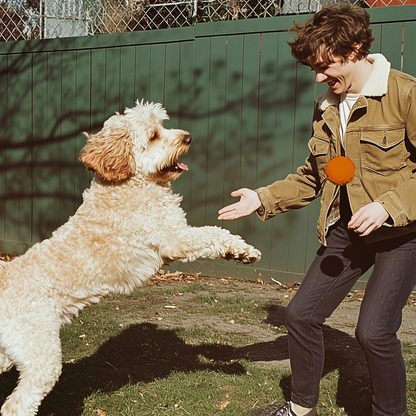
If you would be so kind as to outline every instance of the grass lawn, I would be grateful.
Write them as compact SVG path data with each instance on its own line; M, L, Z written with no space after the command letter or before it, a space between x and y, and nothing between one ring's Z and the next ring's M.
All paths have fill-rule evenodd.
M130 296L109 297L97 305L85 309L72 323L61 329L64 366L59 382L43 402L38 414L43 416L168 415L212 416L216 415L243 416L274 401L281 402L290 398L290 371L288 365L286 332L282 320L284 308L293 293L291 289L280 290L274 286L268 287L250 282L237 285L229 282L184 279L180 282L170 281L147 285ZM345 329L328 326L326 336L329 345L327 361L321 384L321 399L318 409L319 416L335 415L370 416L371 394L363 356L353 337ZM409 414L416 415L416 342L406 341L403 347L409 377L408 394ZM17 378L16 370L12 370L0 376L0 400L4 401L14 388ZM359 308L359 301L351 298L347 306L352 309ZM416 307L409 305L412 311L416 312Z

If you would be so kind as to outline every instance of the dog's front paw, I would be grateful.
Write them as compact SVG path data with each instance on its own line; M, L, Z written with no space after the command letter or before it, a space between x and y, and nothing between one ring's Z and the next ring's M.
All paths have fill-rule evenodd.
M257 249L250 245L246 244L239 249L233 248L224 255L225 259L229 260L233 259L239 263L248 264L252 263L261 259L261 252Z

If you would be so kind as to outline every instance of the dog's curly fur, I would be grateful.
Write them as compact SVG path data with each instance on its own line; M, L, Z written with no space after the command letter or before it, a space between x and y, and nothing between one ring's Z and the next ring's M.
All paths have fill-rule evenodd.
M0 373L15 365L20 375L18 385L2 406L2 416L24 416L35 415L42 400L54 386L61 372L61 351L59 333L62 323L68 322L83 308L112 292L126 294L149 279L163 264L175 260L192 261L199 257L234 259L240 262L249 263L259 259L260 252L226 230L218 227L190 227L180 206L181 197L172 193L170 182L178 177L186 167L178 158L189 150L191 137L188 132L176 129L165 129L161 123L169 116L160 104L146 103L142 101L122 114L117 113L108 119L99 133L87 136L87 142L79 159L96 174L89 189L84 192L82 205L68 221L54 232L51 238L35 245L24 254L0 268Z

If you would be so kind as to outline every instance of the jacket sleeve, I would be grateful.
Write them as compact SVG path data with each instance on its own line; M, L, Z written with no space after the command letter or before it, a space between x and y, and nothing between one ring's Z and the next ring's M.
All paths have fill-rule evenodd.
M416 82L413 81L404 98L402 110L405 123L407 145L410 156L407 160L407 165L413 165L412 175L404 180L400 185L386 192L376 199L377 202L380 202L389 214L393 222L394 227L402 227L416 221Z
M321 188L315 157L311 154L306 160L304 166L298 167L296 174L290 174L283 180L276 181L270 185L256 189L256 191L259 196L262 206L256 211L259 218L265 221L273 217L277 214L285 212L294 209L302 208L310 203L319 196Z

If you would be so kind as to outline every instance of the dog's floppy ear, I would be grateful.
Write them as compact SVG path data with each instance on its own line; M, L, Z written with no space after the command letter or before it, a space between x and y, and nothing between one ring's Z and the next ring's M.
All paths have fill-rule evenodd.
M135 163L133 151L133 145L126 123L121 120L121 116L117 115L112 117L106 121L103 128L99 133L91 135L84 133L87 137L87 142L81 153L79 160L90 170L106 181L117 182L123 181L132 175L135 170Z

